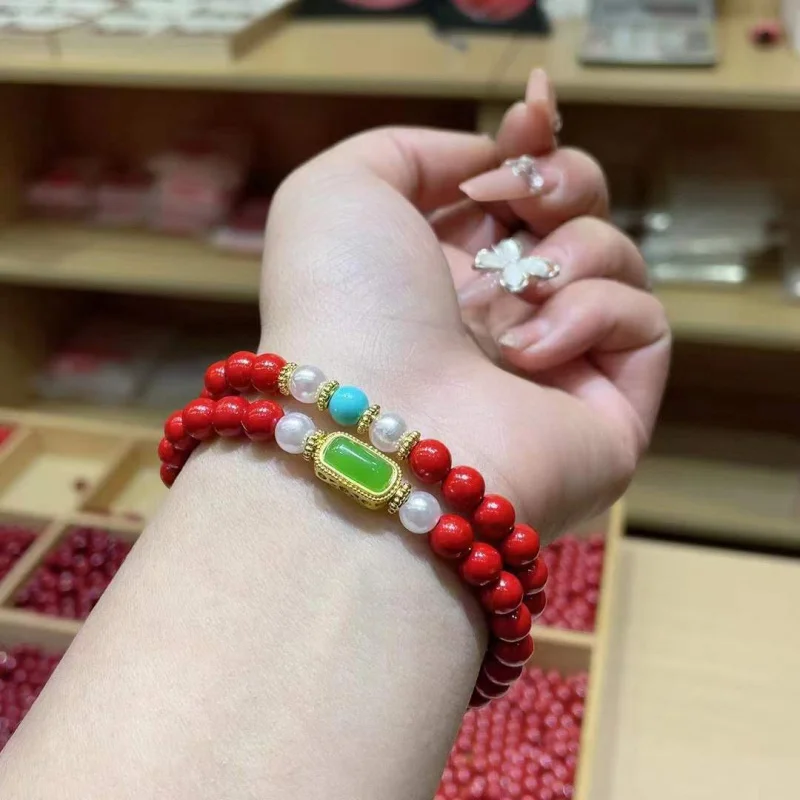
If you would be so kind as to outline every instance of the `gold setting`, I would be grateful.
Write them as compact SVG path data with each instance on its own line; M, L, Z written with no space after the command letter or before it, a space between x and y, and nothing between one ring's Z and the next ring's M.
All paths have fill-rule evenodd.
M357 432L359 435L363 435L367 434L372 423L377 419L380 414L381 408L379 404L372 404L365 410L359 419L357 425Z
M281 370L278 379L278 388L281 394L285 396L290 396L290 382L294 371L298 368L298 364L295 362L287 362Z
M328 434L322 430L316 430L307 436L304 443L303 458L307 461L312 461L314 458L322 442Z
M399 445L395 455L398 460L403 460L407 459L411 451L421 439L421 433L415 430L407 432L400 440Z
M392 503L396 495L404 491L404 486L408 486L408 491L396 508L406 500L411 488L403 479L399 466L393 462L377 449L350 434L338 432L324 434L314 441L313 448L314 471L317 477L355 500L361 505L372 510L383 509ZM389 487L381 493L372 492L337 471L324 462L325 449L336 437L345 437L373 452L392 467L393 474Z
M316 399L316 405L319 411L326 411L333 395L340 386L339 382L335 380L328 380L321 384L317 392Z
M388 514L394 514L398 513L401 506L406 502L412 491L412 486L406 481L401 481L389 502L388 507Z

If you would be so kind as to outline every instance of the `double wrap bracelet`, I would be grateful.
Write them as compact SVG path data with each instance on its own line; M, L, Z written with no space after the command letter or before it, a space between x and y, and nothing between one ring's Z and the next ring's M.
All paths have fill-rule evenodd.
M401 416L370 403L363 389L329 380L319 368L285 361L281 356L240 351L208 367L202 395L168 417L159 447L162 480L169 488L197 445L216 436L266 442L274 439L281 449L311 461L316 476L366 507L398 515L403 526L413 534L426 534L434 554L454 564L462 580L473 589L486 613L491 639L469 704L473 707L482 706L506 693L534 652L531 624L544 611L547 566L539 554L539 536L531 526L516 522L515 506L503 496L485 493L484 477L470 466L453 466L449 449L437 439L422 439L419 431L409 430ZM286 412L280 403L272 399L247 399L256 394L288 396L327 412L339 426L355 428L357 434L321 431L310 417L298 412ZM404 478L401 466L406 460L417 483L441 486L441 496L453 513L442 513L440 502L432 493L416 489ZM358 437L368 435L370 444Z

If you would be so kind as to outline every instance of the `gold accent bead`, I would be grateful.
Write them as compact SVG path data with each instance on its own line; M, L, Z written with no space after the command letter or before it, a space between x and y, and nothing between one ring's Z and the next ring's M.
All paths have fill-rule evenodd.
M281 394L288 397L291 394L290 389L290 382L294 371L298 368L298 364L295 362L287 362L281 370L278 379L278 388Z
M316 430L307 436L304 443L303 458L308 461L313 461L323 440L327 435L325 431L321 430Z
M407 481L401 481L395 490L388 504L388 514L394 514L398 513L401 506L406 502L412 491L412 486Z
M316 399L316 405L319 411L326 411L333 395L340 386L339 382L335 380L328 380L321 384L317 392Z
M401 438L395 456L398 460L403 460L407 459L411 451L421 439L421 432L414 430L416 431L410 431Z
M365 435L368 431L372 423L377 419L380 414L381 407L377 404L372 404L365 410L359 419L357 425L357 433L360 435Z

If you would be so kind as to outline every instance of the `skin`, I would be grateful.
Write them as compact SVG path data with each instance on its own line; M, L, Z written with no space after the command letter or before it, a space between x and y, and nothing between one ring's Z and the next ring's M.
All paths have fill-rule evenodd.
M486 642L479 609L450 572L432 559L424 537L405 536L395 519L358 509L310 478L306 463L270 448L221 443L197 451L0 760L0 796L7 800L83 800L87 797L188 800L285 798L431 800L476 676ZM492 490L506 495L547 537L613 501L627 484L649 437L667 370L670 338L662 310L645 291L642 260L621 235L595 217L604 217L606 189L594 161L573 151L554 151L549 157L561 174L551 194L506 201L495 192L478 204L465 200L459 185L498 166L507 155L552 150L553 97L536 73L525 104L512 108L495 143L484 137L428 130L386 129L360 135L317 157L288 178L275 197L267 233L261 303L263 326L261 349L285 354L352 382L449 446L457 462L478 465ZM562 277L519 298L493 297L481 305L482 331L465 327L457 299L475 278L466 269L476 249L515 228L527 229L536 247L553 247L563 254ZM531 339L518 346L499 345L503 357L526 374L514 374L490 359L474 340L481 332L496 341L514 329Z

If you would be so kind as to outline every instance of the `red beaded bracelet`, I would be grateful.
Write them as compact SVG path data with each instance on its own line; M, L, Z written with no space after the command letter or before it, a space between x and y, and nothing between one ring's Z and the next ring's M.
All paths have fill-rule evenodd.
M211 435L211 427L224 436L247 435L265 440L273 435L279 419L274 419L276 404L264 401L270 405L255 413L242 397L224 397L233 393L253 391L290 394L302 402L314 402L320 410L329 409L336 422L358 425L360 434L370 430L370 439L383 450L408 459L413 472L421 483L442 483L443 496L454 508L472 514L474 529L467 520L454 514L440 515L434 500L436 522L428 526L430 546L440 557L457 562L462 580L477 588L479 599L490 616L490 629L494 635L470 704L479 706L505 693L511 681L508 676L523 668L518 659L533 652L533 642L529 634L532 621L544 611L547 566L539 556L539 536L530 526L515 523L515 511L509 500L497 495L485 495L484 479L474 467L451 467L450 451L438 440L421 441L418 432L408 432L398 415L380 415L380 406L369 406L365 393L355 387L341 387L337 381L327 381L321 371L313 367L299 367L276 355L240 352L212 365L206 372L203 396L172 416L166 425L173 426L161 448L168 457L161 471L170 485L193 446L186 441L187 435L198 441ZM320 434L305 415L292 415L307 420L308 430L299 429L303 440L289 440L283 448L293 452L316 451ZM266 423L260 437L256 419L248 427L244 418L261 413ZM399 508L408 500L410 488L399 495ZM416 534L424 531L403 523ZM475 530L484 541L475 542ZM211 407L215 397L221 401Z

